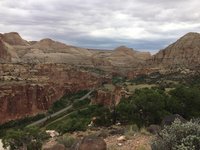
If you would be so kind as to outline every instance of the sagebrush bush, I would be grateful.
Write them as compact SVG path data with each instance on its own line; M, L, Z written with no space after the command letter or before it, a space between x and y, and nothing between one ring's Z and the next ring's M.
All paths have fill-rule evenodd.
M198 121L192 121L185 123L183 123L179 120L175 120L173 124L170 126L165 126L163 130L159 133L157 139L152 144L152 150L200 150L200 122Z
M71 136L67 135L65 135L57 139L58 143L62 144L67 148L71 148L76 141L76 139Z
M125 130L124 136L125 135L128 139L129 138L135 135L139 130L138 126L135 124L128 126L127 127Z

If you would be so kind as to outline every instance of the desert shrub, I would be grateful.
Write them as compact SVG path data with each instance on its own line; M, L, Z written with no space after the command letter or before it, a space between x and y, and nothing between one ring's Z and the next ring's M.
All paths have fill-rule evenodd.
M156 140L152 143L152 150L193 150L199 150L200 148L200 125L199 121L192 121L185 123L181 123L181 121L179 120L175 120L173 124L170 126L165 126L165 128L157 135L159 135Z
M144 135L150 135L150 131L149 133L145 127L141 127L143 128L140 128L140 133Z
M85 119L83 118L70 118L68 119L64 122L63 122L60 124L56 126L56 130L61 133L71 132L76 131L85 131L87 128L88 123L89 125L90 120L86 118Z
M124 135L128 138L129 138L135 135L139 130L138 126L135 124L131 125L129 125L126 127Z
M36 150L41 149L43 142L49 138L49 136L46 132L42 131L35 127L27 127L29 128L25 128L22 130L11 130L7 131L6 135L4 136L2 140L4 147L5 148L9 146L11 150L17 150L23 148L29 150Z
M67 135L63 135L65 136L62 136L57 139L58 143L62 144L67 148L71 148L73 145L74 143L75 145L76 139L71 136Z

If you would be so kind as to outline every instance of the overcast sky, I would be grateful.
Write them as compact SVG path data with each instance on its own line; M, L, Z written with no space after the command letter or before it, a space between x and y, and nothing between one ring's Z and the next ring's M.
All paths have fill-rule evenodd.
M14 31L19 32L24 39L31 40L39 40L43 38L51 38L55 40L61 41L67 44L91 48L111 49L121 45L126 45L135 49L142 50L148 50L152 52L158 51L177 39L178 38L188 32L200 32L200 0L0 0L0 32L2 33Z

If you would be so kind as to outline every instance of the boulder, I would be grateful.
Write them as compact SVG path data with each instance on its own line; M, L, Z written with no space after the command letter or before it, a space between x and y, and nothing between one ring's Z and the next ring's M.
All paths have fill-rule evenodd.
M162 127L167 125L171 125L175 120L175 119L179 119L181 122L185 123L186 121L183 117L178 114L174 114L172 115L166 116L162 121L161 125Z
M161 129L162 128L158 125L155 125L154 124L150 125L148 128L147 126L147 131L153 134L157 134Z

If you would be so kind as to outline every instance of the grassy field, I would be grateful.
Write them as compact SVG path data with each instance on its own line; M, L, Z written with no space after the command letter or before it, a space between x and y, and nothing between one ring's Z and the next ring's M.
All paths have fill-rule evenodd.
M151 88L156 86L156 84L132 84L128 82L124 82L126 83L123 85L121 86L123 86L129 90L130 92L134 92L136 89L147 88ZM109 91L114 91L115 87L113 84L106 84L102 87L105 89Z

